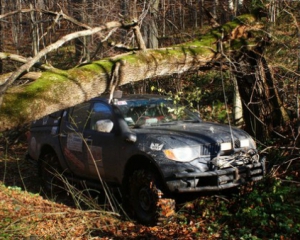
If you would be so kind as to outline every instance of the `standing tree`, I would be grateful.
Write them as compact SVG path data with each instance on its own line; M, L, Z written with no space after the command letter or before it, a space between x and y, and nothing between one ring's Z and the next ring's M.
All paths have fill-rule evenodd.
M245 50L242 54L237 57L237 61L235 74L237 79L238 86L242 101L244 120L246 124L246 130L254 136L261 140L269 138L271 133L278 127L285 123L289 122L289 116L284 108L279 96L275 81L273 77L272 71L269 67L263 55L263 46L259 46L252 50Z
M148 48L158 48L159 44L158 39L158 37L157 20L159 8L159 0L153 0L149 2L149 6L148 13L145 18L145 19L142 23L142 30L145 43Z
M0 21L0 52L3 52L3 37L2 30L3 32L2 27L2 21ZM0 59L0 74L2 74L3 70L3 65L1 57ZM2 8L3 10L2 5L2 0L0 0L0 15L2 15Z

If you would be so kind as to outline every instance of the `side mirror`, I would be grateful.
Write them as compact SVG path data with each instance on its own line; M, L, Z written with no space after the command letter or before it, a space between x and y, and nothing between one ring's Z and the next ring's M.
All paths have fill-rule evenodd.
M128 132L124 133L125 140L129 142L134 142L132 143L136 142L137 138L136 134L132 132Z
M112 121L108 119L103 119L105 120L98 120L96 123L96 128L95 126L96 131L101 132L107 132L107 133L111 132L112 129L114 124L113 123Z

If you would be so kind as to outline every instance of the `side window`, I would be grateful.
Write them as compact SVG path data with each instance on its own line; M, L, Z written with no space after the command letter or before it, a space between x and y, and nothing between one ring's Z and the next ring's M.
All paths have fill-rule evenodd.
M89 120L88 116L90 115L89 106L90 108L90 104L88 101L87 103L83 103L78 105L74 107L72 112L69 118L69 122L74 126L74 128L80 129L84 129L87 126L88 118Z
M96 130L97 129L97 125L96 123L102 120L102 122L108 121L109 122L112 124L112 114L111 110L108 105L105 104L100 102L98 102L94 104L92 109L90 119L91 119L90 124L90 129Z

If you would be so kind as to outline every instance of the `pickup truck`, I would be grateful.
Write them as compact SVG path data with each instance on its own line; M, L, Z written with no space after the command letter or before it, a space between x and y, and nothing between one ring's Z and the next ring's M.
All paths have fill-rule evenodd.
M176 196L188 193L194 193L216 191L237 187L244 183L257 181L263 178L265 171L265 158L259 156L255 141L243 130L227 125L203 121L197 114L181 106L174 105L172 100L161 96L153 95L130 95L112 99L101 96L73 107L53 113L32 123L29 137L28 152L30 157L39 163L43 186L48 189L52 187L58 173L62 173L66 176L85 181L96 187L102 188L103 184L121 188L123 203L142 224L156 224L163 214L167 216L174 214Z

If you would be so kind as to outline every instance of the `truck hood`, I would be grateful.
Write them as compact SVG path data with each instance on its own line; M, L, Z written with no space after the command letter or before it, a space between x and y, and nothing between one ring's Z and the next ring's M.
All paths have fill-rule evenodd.
M241 139L251 138L249 134L242 130L237 128L229 127L228 125L224 125L207 122L202 122L198 123L183 123L171 124L139 128L140 129L132 129L137 135L138 141L142 141L147 139L164 145L173 148L178 147L182 147L187 145L192 146L192 145L205 144L219 143L226 142L231 142L233 137L234 141Z

